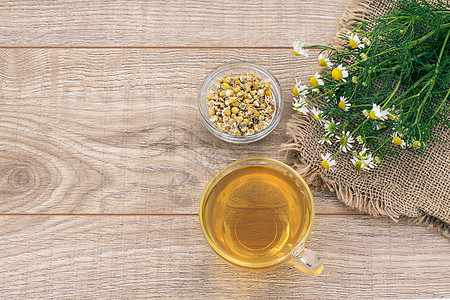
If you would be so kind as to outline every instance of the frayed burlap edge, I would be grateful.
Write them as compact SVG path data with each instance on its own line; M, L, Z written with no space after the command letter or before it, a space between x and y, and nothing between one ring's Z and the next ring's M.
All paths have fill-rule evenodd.
M351 26L349 21L354 19L361 20L366 20L371 17L368 12L370 8L371 1L365 0L350 0L347 4L338 25L338 30L334 38L331 43L333 46L337 46L341 44L340 35L346 35Z
M285 158L288 163L293 164L294 169L304 178L308 185L312 186L318 189L327 189L332 192L335 192L338 199L342 201L348 206L361 212L365 212L373 216L387 216L396 222L402 219L404 219L413 224L423 224L433 231L439 233L450 239L450 226L437 218L424 214L422 216L413 218L404 216L387 206L385 202L370 197L351 187L343 185L338 182L327 177L322 171L320 165L309 160L301 154L304 150L299 138L306 135L306 128L314 121L313 117L297 114L287 123L287 134L291 139L281 147L286 153Z
M342 200L345 204L362 212L366 212L373 216L384 215L391 217L396 222L401 218L413 224L422 224L427 226L430 230L441 234L450 239L450 225L435 217L425 214L419 217L409 217L403 216L386 206L384 202L370 198L349 187L345 187L338 183L328 179L321 181L328 182L324 185L331 191L335 191L339 200ZM376 4L379 8L383 6L386 7L384 1L370 0L350 0L347 4L338 26L338 31L332 43L334 45L340 45L340 36L346 34L352 28L350 20L354 19L361 20L367 20L371 17L370 10L374 10L372 5ZM317 178L325 177L317 167L313 177ZM288 135L293 136L295 132L288 127ZM301 169L309 168L303 162ZM288 143L285 149L291 148ZM290 151L285 155L287 160Z
M287 123L287 134L290 138L287 144L282 145L282 150L287 152L285 158L287 162L292 164L296 170L306 181L310 185L316 188L329 190L336 193L338 199L342 201L348 206L361 212L365 212L373 216L388 216L397 223L400 219L404 219L413 224L420 224L425 225L432 231L439 233L450 239L450 225L433 216L424 214L419 217L410 217L404 216L387 206L385 202L369 197L351 187L343 185L336 181L329 179L321 170L320 165L301 155L304 151L303 147L298 138L306 135L306 126L315 121L311 117L297 114ZM351 27L351 22L347 22L352 19L367 20L372 16L368 12L374 8L370 5L375 3L370 0L350 0L347 4L338 26L338 31L331 45L340 45L341 36L346 34ZM383 5L382 1L378 1L376 5Z
M375 216L383 215L391 218L396 221L402 216L384 204L385 202L377 200L355 190L351 187L343 185L337 181L330 179L323 173L319 164L314 164L301 155L305 152L302 145L297 138L306 135L305 129L315 120L309 116L304 116L297 114L288 122L287 131L291 139L288 143L283 145L283 150L287 151L285 159L289 163L293 163L296 170L305 180L310 185L319 189L327 189L336 193L338 199L342 201L347 205Z

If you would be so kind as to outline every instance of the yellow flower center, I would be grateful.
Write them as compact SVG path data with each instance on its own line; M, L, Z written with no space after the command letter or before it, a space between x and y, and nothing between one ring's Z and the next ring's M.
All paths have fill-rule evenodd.
M340 108L344 110L346 107L346 106L345 102L341 100L338 105L339 107Z
M299 96L299 92L298 91L297 86L294 86L293 90L293 94L296 96Z
M393 143L396 145L400 145L402 144L402 140L398 137L396 135L393 139Z
M321 58L320 60L319 58L319 65L322 67L326 67L327 65L327 61L326 63L325 59Z
M295 52L295 48L293 51L295 56L301 56L301 54L296 51Z
M415 149L416 148L419 148L421 145L419 141L414 141L413 145Z
M349 41L349 45L353 48L357 48L358 46L355 41L354 39L350 39Z
M341 137L339 141L340 145L343 146L347 145L347 139L344 135L344 137Z
M315 87L319 86L318 85L318 82L316 78L316 76L315 78L314 76L310 78L310 84Z
M322 120L321 119L318 115L314 115L314 119L318 121Z
M326 160L322 160L321 164L324 169L329 169L330 167L327 161Z
M370 117L375 120L379 118L375 115L375 114L373 110L371 110L370 113Z
M343 75L340 69L338 68L334 68L336 69L333 69L332 73L332 77L336 80L340 80L343 79Z
M357 161L355 164L355 168L358 170L362 170L364 167L364 165L362 161Z

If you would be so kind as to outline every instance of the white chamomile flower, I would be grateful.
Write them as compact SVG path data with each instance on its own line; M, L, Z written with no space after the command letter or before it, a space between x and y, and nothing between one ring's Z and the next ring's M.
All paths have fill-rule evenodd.
M328 143L330 145L332 144L331 140L331 136L332 138L334 134L330 134L322 136L322 138L318 141L320 145L321 144Z
M306 96L309 92L309 91L305 89L309 88L305 85L302 85L301 82L301 80L297 80L296 78L296 84L293 89L293 94L298 97L302 97Z
M363 170L364 168L364 163L357 158L355 157L354 156L351 160L352 163L357 170Z
M367 59L368 58L366 53L361 53L360 56L363 61L366 61Z
M363 36L362 41L366 46L370 46L371 45L371 41L366 37L364 37Z
M373 158L369 159L371 160L366 160L364 163L365 167L368 167L366 168L365 169L365 170L374 169L372 168L376 167L376 165Z
M331 121L325 120L324 127L328 135L334 133L338 125L340 125L340 122L334 122L333 118L332 117Z
M320 90L318 88L314 88L311 90L313 94L319 94L320 92Z
M363 143L362 148L362 149L357 155L353 155L363 161L368 161L373 160L372 156L373 155L368 152L369 150ZM356 151L355 152L356 154Z
M299 41L294 41L293 44L293 49L294 53L296 56L300 56L303 55L304 57L308 57L308 50L304 49L304 43L302 43Z
M332 65L331 61L322 54L319 54L318 57L319 65L322 67L327 67L331 68L332 66Z
M324 121L323 120L322 115L323 112L315 107L312 107L310 110L314 117L314 119L320 122Z
M338 104L339 108L345 111L348 111L351 106L351 105L346 97L342 96L341 95L340 100Z
M346 71L346 68L342 66L342 64L339 65L339 66L333 69L332 73L332 77L336 80L342 80L345 82L346 80L344 79L348 77L348 71Z
M374 159L366 160L361 160L355 157L351 159L351 161L357 170L361 170L368 171L376 166L376 165L373 160Z
M359 144L363 144L364 142L364 141L361 135L359 136L358 136L356 140L357 140Z
M374 120L374 124L373 129L375 130L379 130L377 131L387 128L387 126L385 124L381 123L376 120Z
M293 109L304 114L307 114L309 111L310 110L306 107L307 105L305 98L301 97L297 98L294 98Z
M412 142L412 145L414 149L417 149L421 147L421 143L418 141L416 140Z
M319 86L320 85L324 85L324 81L321 78L319 74L319 73L316 72L310 79L310 84L315 87Z
M400 134L398 132L394 132L393 136L392 134L393 139L392 140L393 144L394 144L401 147L402 149L406 148L406 142L402 139Z
M351 160L357 170L363 170L367 171L375 167L376 165L372 156L372 154L368 153L369 149L364 146L366 145L363 145L362 149L359 153L356 151L353 152L354 158Z
M350 136L350 132L348 130L347 133L343 132L343 136L339 137L338 135L337 137L337 141L340 145L343 152L346 152L352 148L352 143L354 143L354 140L352 136Z
M348 34L349 41L349 45L353 48L364 48L365 46L365 44L360 40L358 35L349 31Z
M373 107L369 114L370 118L372 118L373 120L382 119L380 120L385 120L387 119L388 111L384 110L381 110L381 107L374 103L373 102Z
M334 93L332 92L334 91L329 91L325 93L325 97L324 97L327 103L328 102L329 102L333 100L333 102L336 98Z
M323 168L331 171L333 166L337 165L336 164L336 161L333 159L332 158L330 153L326 153L325 155L321 154L321 158L322 158L321 164Z
M390 107L392 108L387 109L387 117L390 119L395 121L396 122L400 122L400 120L399 116L401 112L401 110L396 110L395 107Z

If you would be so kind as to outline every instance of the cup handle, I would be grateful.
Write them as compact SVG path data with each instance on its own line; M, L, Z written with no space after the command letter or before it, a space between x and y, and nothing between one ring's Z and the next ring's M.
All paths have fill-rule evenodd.
M289 259L289 264L302 271L313 276L318 276L322 272L323 268L323 264L321 260L314 251L310 250L311 249L306 248L304 244L300 244L294 249L293 254L290 260Z

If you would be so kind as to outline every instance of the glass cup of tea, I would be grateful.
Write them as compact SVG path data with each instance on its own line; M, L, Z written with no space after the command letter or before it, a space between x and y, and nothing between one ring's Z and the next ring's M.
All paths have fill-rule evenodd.
M206 240L215 252L223 259L230 264L250 270L259 270L272 268L287 262L303 272L315 276L319 275L323 268L323 264L317 255L311 250L305 247L305 243L311 231L315 214L315 209L312 194L304 179L292 168L281 162L267 158L254 157L239 160L232 163L221 170L209 181L202 195L199 213L201 227Z

